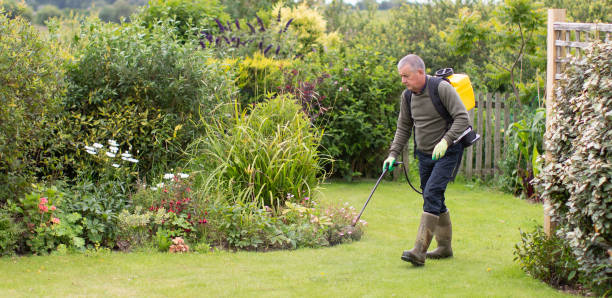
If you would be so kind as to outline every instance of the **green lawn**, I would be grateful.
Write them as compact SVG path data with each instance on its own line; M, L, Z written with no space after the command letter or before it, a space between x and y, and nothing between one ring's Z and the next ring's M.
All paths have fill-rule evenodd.
M0 258L0 296L147 296L306 297L429 297L452 296L551 297L563 294L526 275L513 260L513 246L519 239L518 227L531 230L534 220L542 221L542 208L490 189L453 184L447 192L447 205L451 211L454 231L454 258L427 262L425 267L416 268L399 259L403 250L411 248L420 218L422 199L403 183L382 182L362 218L369 223L362 241L329 248L261 253L250 252L173 255L169 254L117 253L89 256L81 255L9 258ZM348 202L359 211L375 182L353 183L335 183L324 185L323 200Z

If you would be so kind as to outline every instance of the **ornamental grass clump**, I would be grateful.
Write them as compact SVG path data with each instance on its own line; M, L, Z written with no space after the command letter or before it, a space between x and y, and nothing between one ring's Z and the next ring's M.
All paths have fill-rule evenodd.
M612 43L596 43L586 50L585 58L574 59L570 64L561 81L561 86L557 90L557 100L553 105L549 128L546 133L546 146L552 157L535 181L536 186L544 199L550 202L551 219L558 225L557 235L568 241L573 253L594 290L602 295L610 294L612 279L612 204L612 132L612 55Z
M287 96L280 96L257 105L249 113L237 111L230 122L217 121L206 126L206 135L193 143L190 150L192 155L190 162L196 180L195 189L210 195L216 194L221 198L231 203L239 201L252 202L261 208L268 206L276 209L284 205L286 201L299 202L305 197L311 197L318 184L326 175L322 166L330 160L318 152L322 132L313 128L300 106Z

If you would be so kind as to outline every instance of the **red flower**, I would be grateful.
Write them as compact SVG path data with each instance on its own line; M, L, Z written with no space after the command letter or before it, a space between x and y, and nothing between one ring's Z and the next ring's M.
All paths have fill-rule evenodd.
M50 208L51 212L52 211L56 210L56 208L53 204Z
M48 212L48 206L47 206L42 203L38 205L39 211L42 213Z
M51 220L53 224L58 224L60 223L60 219L55 217L54 216Z
M47 203L48 203L48 199L45 197L41 197L40 200L40 204L44 204L43 205Z

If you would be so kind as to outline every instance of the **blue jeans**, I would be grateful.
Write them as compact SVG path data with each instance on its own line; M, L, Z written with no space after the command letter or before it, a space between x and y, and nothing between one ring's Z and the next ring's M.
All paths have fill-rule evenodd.
M419 162L419 171L421 182L421 189L423 193L424 204L423 205L423 211L433 214L438 215L447 211L444 194L448 183L450 182L454 170L457 165L463 150L463 144L457 143L448 148L445 155L440 159L436 161L432 160L432 155L417 151L417 155Z

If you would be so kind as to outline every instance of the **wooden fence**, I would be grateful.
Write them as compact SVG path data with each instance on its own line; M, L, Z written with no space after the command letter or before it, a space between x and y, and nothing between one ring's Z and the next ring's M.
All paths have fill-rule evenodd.
M555 113L552 107L555 100L555 89L556 81L561 78L561 74L565 69L565 64L570 61L572 57L580 57L584 48L588 47L593 41L598 40L606 42L611 42L610 35L612 31L612 24L565 23L566 17L566 9L548 9L547 54L546 112L547 116L546 126L547 132L550 128L550 121L549 117ZM553 227L552 228L550 217L550 206L548 202L544 202L544 229L549 236ZM552 158L549 152L546 152L546 162L548 163Z
M508 104L508 99L509 95L493 94L476 94L476 107L468 112L473 128L482 137L479 141L465 150L460 169L460 173L464 175L467 179L471 179L475 178L483 180L487 180L499 172L498 162L504 158L506 153L507 143L505 132L511 123L515 121L517 110L514 104ZM412 157L412 140L410 140L404 148L403 156L403 160L410 160ZM403 175L399 170L394 173L394 180Z

